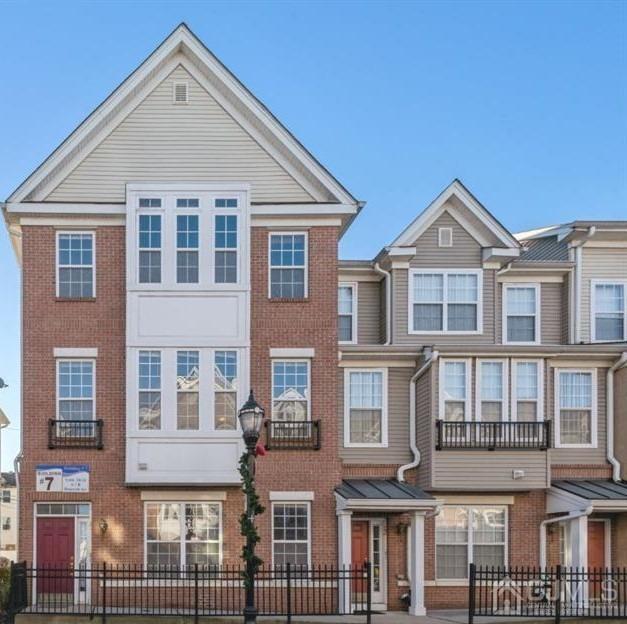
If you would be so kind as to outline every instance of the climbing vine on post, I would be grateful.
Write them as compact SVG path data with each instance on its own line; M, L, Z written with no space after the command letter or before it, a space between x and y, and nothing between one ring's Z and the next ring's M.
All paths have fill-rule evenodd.
M263 562L255 553L255 546L260 540L259 534L256 528L254 520L256 516L261 514L266 510L260 503L255 487L254 476L251 469L254 456L249 450L242 455L239 462L239 472L242 478L243 488L247 503L246 510L240 517L240 534L246 538L241 557L246 565L246 569L243 574L245 587L253 586L255 576Z

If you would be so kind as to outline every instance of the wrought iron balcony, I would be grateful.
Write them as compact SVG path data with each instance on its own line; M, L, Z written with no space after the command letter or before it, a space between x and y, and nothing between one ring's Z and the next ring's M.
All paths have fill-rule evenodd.
M483 422L467 421L461 422L436 420L436 450L451 449L473 449L494 450L498 449L521 450L527 450L531 449L544 450L548 449L550 445L550 421L532 422L505 421L497 422Z
M320 425L320 421L299 421L291 422L266 420L264 425L266 430L266 440L265 445L267 449L276 450L290 450L309 449L318 450L321 448Z
M103 449L103 438L102 434L103 420L58 420L50 419L48 423L48 448L90 448Z

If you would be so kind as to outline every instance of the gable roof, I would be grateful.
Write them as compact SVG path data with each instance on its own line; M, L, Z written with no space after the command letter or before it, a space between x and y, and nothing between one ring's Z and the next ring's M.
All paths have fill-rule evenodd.
M506 248L520 248L520 244L508 230L485 208L463 184L459 179L455 179L445 188L392 243L390 247L400 247L413 245L418 237L425 232L442 213L448 210L454 218L474 236L478 237L469 223L468 224L459 210L452 211L447 203L453 198L457 198L470 213L480 221L499 241ZM483 246L487 246L487 240L478 240Z
M8 198L7 202L42 201L66 175L82 162L93 150L129 113L177 63L183 65L237 121L246 130L291 174L316 201L354 205L356 212L360 204L262 103L213 55L185 24L181 23L155 50L148 58L115 89Z

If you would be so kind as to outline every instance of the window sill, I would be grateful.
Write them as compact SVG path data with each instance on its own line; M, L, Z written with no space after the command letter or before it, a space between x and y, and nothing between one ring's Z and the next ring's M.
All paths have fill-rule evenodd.
M279 298L269 297L268 300L269 303L309 303L310 301L309 297L301 298Z
M54 302L65 303L73 303L77 302L90 303L96 302L96 297L74 298L56 297Z
M469 583L468 579L455 579L453 580L425 580L424 583L425 586L432 586L455 587L468 587Z

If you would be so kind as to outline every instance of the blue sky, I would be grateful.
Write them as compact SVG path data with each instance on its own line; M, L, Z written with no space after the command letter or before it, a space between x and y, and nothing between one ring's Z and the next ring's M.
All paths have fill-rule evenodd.
M456 176L512 231L578 218L627 219L627 4L619 2L253 2L5 2L0 3L3 42L0 62L4 94L0 99L0 198L5 198L180 21L185 21L207 45L366 206L342 243L341 256L371 258ZM0 405L14 422L3 434L2 468L8 470L19 445L19 272L5 231L0 237L0 374L11 386L0 392ZM50 415L41 413L42 424Z

